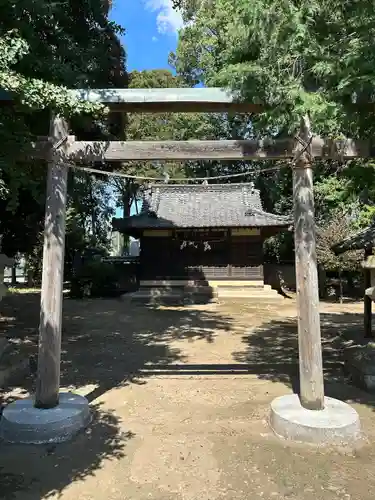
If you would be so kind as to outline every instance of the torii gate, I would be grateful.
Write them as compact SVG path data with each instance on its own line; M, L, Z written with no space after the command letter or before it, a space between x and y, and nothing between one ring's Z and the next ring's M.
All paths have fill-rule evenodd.
M350 140L333 142L312 135L308 117L302 118L298 136L289 139L192 141L134 141L82 142L69 135L68 125L64 118L56 116L51 121L49 140L35 144L36 154L47 154L49 159L45 224L39 341L38 371L35 404L37 409L52 409L58 407L59 399L63 280L68 163L84 161L181 160L255 160L281 159L290 160L293 165L293 190L297 293L300 382L300 400L303 409L324 412L325 404L320 326L314 212L312 162L314 158L348 158L369 156L369 144ZM71 92L79 99L106 104L114 112L215 112L258 113L264 109L261 105L241 102L235 94L216 88L178 88L174 89L137 89L79 90ZM279 434L276 420L271 418L271 423Z

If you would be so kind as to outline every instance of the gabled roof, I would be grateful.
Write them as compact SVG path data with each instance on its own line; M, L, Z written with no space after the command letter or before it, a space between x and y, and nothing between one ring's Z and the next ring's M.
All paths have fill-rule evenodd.
M113 228L122 231L129 229L166 228L253 227L275 226L288 227L292 222L291 218L268 213L263 210L259 191L254 188L252 183L241 183L243 184L184 185L162 184L153 185L145 192L141 211L139 215L132 216L126 219L113 219Z
M338 255L342 253L346 252L350 250L358 250L362 249L375 247L375 224L372 224L371 226L352 235L335 244L331 248L334 253Z

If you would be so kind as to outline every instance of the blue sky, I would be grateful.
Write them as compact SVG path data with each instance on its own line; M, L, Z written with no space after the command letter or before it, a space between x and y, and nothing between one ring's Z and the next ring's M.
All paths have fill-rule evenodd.
M169 68L168 61L168 56L170 52L175 50L177 42L177 34L178 30L182 25L181 15L173 9L171 0L114 0L111 16L111 18L126 29L126 33L122 38L122 43L126 47L127 55L127 67L128 71L160 68Z
M127 55L127 70L165 69L171 69L168 64L168 57L170 52L176 50L178 31L183 25L180 13L173 9L171 0L114 0L110 18L127 30L121 40L126 49ZM122 209L116 208L116 217L122 217ZM131 209L131 214L135 214L135 205Z
M126 49L127 55L127 71L163 68L169 68L168 61L168 56L170 52L175 50L177 42L177 33L182 24L181 14L172 9L172 0L114 0L111 15L112 19L127 30L121 40ZM121 209L116 209L116 217L122 217ZM131 214L135 213L135 207L132 207Z

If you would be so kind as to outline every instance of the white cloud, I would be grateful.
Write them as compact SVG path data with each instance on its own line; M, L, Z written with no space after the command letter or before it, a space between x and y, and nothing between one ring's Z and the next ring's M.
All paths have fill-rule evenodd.
M155 36L152 37L152 42L157 42L158 40L159 39Z
M152 11L157 13L157 28L159 33L164 34L173 33L177 34L178 30L183 26L183 22L181 12L172 8L172 0L144 0L146 8Z

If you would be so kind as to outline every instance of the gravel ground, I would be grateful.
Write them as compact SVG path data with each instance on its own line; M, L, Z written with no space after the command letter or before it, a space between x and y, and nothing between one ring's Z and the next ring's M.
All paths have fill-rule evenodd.
M0 444L0 498L22 500L58 499L65 500L139 500L294 499L302 500L335 499L371 500L375 486L375 449L372 445L375 434L374 398L346 383L342 373L341 350L347 339L362 334L362 304L322 304L321 317L327 394L351 402L360 414L366 440L355 449L317 449L307 446L286 444L273 436L267 424L270 400L298 387L295 305L293 299L268 306L262 303L226 302L216 305L150 309L143 306L130 306L119 300L98 300L76 301L66 299L64 306L62 386L88 396L94 416L92 426L72 442L57 446L29 447ZM8 335L22 354L29 355L37 350L38 294L23 294L8 297L2 305L0 335ZM18 386L7 388L0 394L4 404L33 390L33 381L31 377Z

